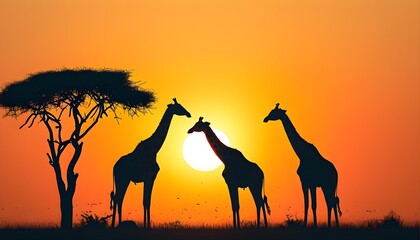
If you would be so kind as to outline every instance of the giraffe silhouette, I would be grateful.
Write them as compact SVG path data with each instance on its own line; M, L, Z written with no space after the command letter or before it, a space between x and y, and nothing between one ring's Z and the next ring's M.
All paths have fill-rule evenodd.
M263 121L265 122L277 120L281 120L288 138L296 154L300 160L300 164L297 171L301 182L304 199L304 224L307 225L308 203L309 205L308 190L311 194L312 209L315 228L317 226L316 209L317 205L316 198L316 188L321 186L327 205L328 223L328 227L331 227L331 212L334 208L335 219L337 228L339 224L337 213L337 208L340 215L342 215L339 204L339 199L337 195L338 174L336 169L332 163L324 158L322 156L314 145L303 139L296 130L290 119L286 114L286 110L279 108L279 102Z
M218 157L224 164L225 168L222 174L228 187L232 206L233 216L233 227L236 228L236 227L240 228L239 205L238 188L244 188L249 187L255 203L257 212L257 226L260 227L260 213L261 207L263 212L264 222L265 227L268 227L265 207L266 205L268 214L270 214L270 209L267 202L267 198L264 192L264 200L262 194L264 187L264 174L258 165L246 159L242 153L236 149L231 148L223 144L218 138L210 127L210 122L203 122L203 117L200 117L198 122L188 131L189 134L195 132L204 132L208 142L212 149Z
M155 132L147 139L140 142L136 147L133 152L121 157L115 164L113 170L113 190L111 193L111 209L113 210L112 221L112 227L115 227L115 218L117 207L118 209L118 222L121 223L122 213L122 205L125 194L130 181L137 183L144 182L143 200L144 214L144 228L150 228L151 223L150 216L151 193L155 179L160 169L156 159L157 154L161 148L164 142L168 132L170 124L174 115L191 117L191 114L173 98L174 103L167 105L167 108ZM115 195L114 192L114 185L115 187Z

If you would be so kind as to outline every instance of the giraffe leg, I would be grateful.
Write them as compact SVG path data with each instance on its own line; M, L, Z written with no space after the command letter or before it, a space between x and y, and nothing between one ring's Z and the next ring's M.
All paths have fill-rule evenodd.
M311 205L313 214L314 228L318 227L317 226L317 222L316 211L317 206L316 191L316 187L312 187L311 189L310 187L311 197Z
M118 213L118 224L120 224L122 220L122 201L121 204L118 205L118 211L117 209Z
M339 227L339 223L337 210L337 206L334 206L333 209L334 209L334 213L336 222L336 227L338 228Z
M238 194L238 190L236 187L228 185L231 202L233 215L233 227L236 228L236 227L240 228L239 208L239 201Z
M111 225L113 229L115 226L115 221L117 206L116 198L114 197L113 209L111 210L113 210L112 217L112 221ZM118 204L119 206L119 203Z
M268 228L268 224L267 219L266 210L264 205L263 203L262 209L264 221L264 227L267 228Z
M257 214L257 227L260 227L260 217L261 207L263 211L264 223L266 228L267 226L267 221L266 214L264 206L264 201L261 194L262 190L262 183L261 186L256 187L252 186L250 186L250 190L252 194L256 206Z
M335 223L338 228L338 223L337 206L337 200L335 194L335 190L330 190L332 189L336 189L334 188L328 189L330 188L325 189L323 188L325 200L327 204L328 212L327 211L328 217L328 227L331 227L331 211L334 210Z
M150 212L151 198L152 191L154 183L154 179L150 181L145 181L144 184L143 202L144 212L144 228L150 228L151 226Z
M233 228L236 228L236 212L234 211L232 211L233 217Z
M330 190L335 188L328 189L330 188L322 188L326 202L327 206L328 228L329 227L330 229L331 225L331 211L334 210L335 217L336 221L336 226L338 226L338 220L336 202L335 192L336 191Z
M302 189L304 197L304 226L308 225L307 224L307 220L309 204L308 191L308 187L307 187L302 184Z
M112 224L114 224L116 209L118 212L118 224L121 222L122 218L122 210L123 200L130 181L129 180L121 179L120 179L116 177L116 184L115 182L116 191L115 196L114 194L115 200L113 208L113 219Z
M111 227L114 228L115 226L115 222L116 208L116 203L114 203L113 209L112 220Z
M241 228L240 225L240 217L239 210L236 212L237 216L237 227L240 228Z
M331 212L332 208L329 206L327 206L327 210L328 224L328 228L332 227L331 226Z
M327 194L329 195L325 195L327 193L324 193L326 199L327 206L327 210L328 228L332 227L331 226L331 212L333 208L333 201L331 200L335 200L335 198L331 198L331 196L328 192Z

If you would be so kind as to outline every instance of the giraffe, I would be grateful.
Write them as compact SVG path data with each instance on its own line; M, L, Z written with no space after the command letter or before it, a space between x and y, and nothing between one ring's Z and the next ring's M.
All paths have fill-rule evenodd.
M144 228L150 228L151 223L150 216L151 193L155 179L160 169L156 159L157 154L165 141L172 119L174 115L191 117L191 114L173 98L174 103L167 105L167 108L155 132L147 139L140 142L136 147L133 152L121 157L115 164L113 170L113 190L111 193L111 209L113 210L112 221L112 228L115 224L115 218L117 207L118 209L118 222L121 223L122 213L122 205L125 194L130 181L137 183L144 182L143 196L144 218ZM115 195L114 192L114 186L115 188Z
M261 207L263 212L264 222L265 227L268 227L265 207L266 205L268 214L270 214L270 209L268 205L267 198L264 192L264 200L262 194L264 187L264 174L258 165L246 159L242 153L236 149L231 148L223 144L217 137L214 132L210 127L210 122L203 122L203 117L200 117L198 122L188 131L189 134L195 132L204 132L208 142L212 149L220 160L224 163L225 168L223 171L222 175L228 187L230 196L233 214L233 227L236 228L236 227L240 228L239 205L238 188L245 188L249 187L255 203L257 212L257 226L260 227L260 213Z
M303 139L296 130L290 119L286 114L286 110L279 108L279 102L276 106L268 115L264 120L265 123L269 121L280 120L282 121L286 134L296 154L300 160L300 164L297 171L301 182L304 199L304 225L307 225L308 203L309 205L308 190L311 194L311 200L314 223L314 227L317 227L316 209L317 205L316 198L316 188L321 186L327 205L328 223L328 227L331 227L331 212L333 208L334 212L337 228L339 224L337 213L337 208L340 215L342 215L339 204L339 199L337 194L338 174L336 169L333 164L322 156L314 145Z

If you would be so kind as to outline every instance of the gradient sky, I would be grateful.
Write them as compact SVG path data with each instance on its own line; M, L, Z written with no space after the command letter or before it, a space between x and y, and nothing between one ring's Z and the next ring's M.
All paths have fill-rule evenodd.
M30 73L55 69L84 67L126 69L132 71L132 81L144 81L142 87L156 91L158 100L151 112L138 118L125 117L118 125L112 118L102 120L86 139L83 152L75 171L80 174L74 199L75 222L79 221L81 213L90 211L101 216L109 215L109 194L112 188L112 167L119 157L132 151L139 141L148 137L155 129L166 107L174 96L194 116L190 119L174 117L166 142L157 157L161 170L156 179L152 199L152 222L157 223L180 221L185 224L223 224L231 222L230 202L227 188L221 175L222 168L206 173L193 170L182 159L182 146L189 129L201 115L215 127L225 132L234 148L241 150L248 159L258 164L265 173L266 190L272 210L269 223L282 223L288 214L303 216L303 198L296 170L299 162L288 141L280 122L262 123L263 119L277 102L286 110L301 136L318 147L323 156L334 163L339 173L339 193L344 222L359 222L383 216L391 210L396 211L406 222L420 221L420 147L420 2L416 0L319 0L270 0L229 1L221 0L141 1L83 0L66 1L44 0L0 0L0 86L23 79ZM20 224L60 224L59 199L53 171L47 160L46 128L38 123L30 129L18 130L26 117L0 119L0 226ZM142 185L131 184L125 197L123 219L142 220ZM240 190L241 220L255 221L254 206L250 192ZM321 190L318 190L318 217L321 222L326 222L326 209Z

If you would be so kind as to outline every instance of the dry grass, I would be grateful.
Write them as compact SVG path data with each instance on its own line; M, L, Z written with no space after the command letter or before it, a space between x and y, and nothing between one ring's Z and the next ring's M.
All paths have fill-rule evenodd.
M285 240L292 239L353 239L392 239L419 240L419 225L415 226L397 227L388 228L384 227L372 227L345 225L339 228L331 228L321 227L316 229L312 228L303 228L287 227L284 225L274 226L267 229L262 228L258 229L253 226L236 229L221 226L207 227L189 227L182 225L162 224L149 230L145 230L141 228L132 229L88 228L77 228L72 231L62 231L57 228L6 228L0 229L0 239L84 239L91 240L96 239L109 240L118 239L160 239L209 240L236 239L264 239L268 240L273 239L281 239Z
M272 225L268 228L257 228L253 222L243 221L241 229L232 229L230 225L213 225L191 226L177 221L153 225L153 228L146 230L140 227L129 225L130 227L111 229L106 220L108 216L102 218L95 215L85 215L81 224L77 224L76 228L72 231L63 231L55 227L8 227L0 229L0 239L61 239L65 240L70 239L102 240L133 239L139 240L148 239L155 239L170 240L174 239L193 240L253 239L262 239L266 240L277 239L287 240L292 239L308 239L312 240L323 239L360 239L385 240L389 239L420 240L420 223L412 225L404 224L400 217L392 211L381 219L375 220L369 220L361 224L343 224L338 228L328 228L324 225L320 225L317 229L310 227L304 227L301 220L296 217L289 216L283 224ZM142 226L138 222L137 226Z

